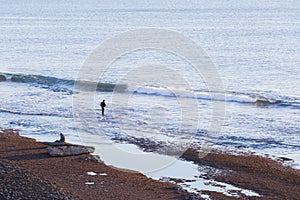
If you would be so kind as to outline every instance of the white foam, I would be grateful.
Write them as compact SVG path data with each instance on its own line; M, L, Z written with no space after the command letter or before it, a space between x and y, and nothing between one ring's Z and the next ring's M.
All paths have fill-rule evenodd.
M250 95L240 94L226 94L225 99L226 97L226 101L236 102L245 103L255 103L256 99L255 101L255 98L248 96Z
M155 95L166 96L175 96L175 95L172 91L162 87L146 86L142 87L140 87L133 91L133 89L129 89L129 91L141 94Z
M191 91L174 89L174 90L169 89L161 87L147 86L142 86L144 87L140 87L137 89L128 89L129 92L134 92L140 94L154 95L161 96L175 97L189 98L193 98L210 100L225 101L229 102L250 103L254 103L258 100L261 100L273 102L271 101L273 100L265 98L261 96L252 96L247 94L226 92L226 93L221 92L203 91L194 91L196 92Z

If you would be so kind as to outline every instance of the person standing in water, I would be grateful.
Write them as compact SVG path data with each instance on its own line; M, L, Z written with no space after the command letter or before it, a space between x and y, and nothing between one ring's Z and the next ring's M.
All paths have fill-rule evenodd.
M102 111L102 116L104 116L104 109L106 106L105 100L103 100L100 104Z

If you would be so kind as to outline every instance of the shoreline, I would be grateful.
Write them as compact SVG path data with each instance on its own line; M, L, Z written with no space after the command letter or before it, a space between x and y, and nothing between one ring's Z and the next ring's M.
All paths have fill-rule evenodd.
M46 145L33 139L20 136L17 131L10 130L6 130L0 133L0 162L8 162L16 165L28 171L40 180L46 181L45 185L50 185L49 193L65 196L57 199L99 199L101 194L101 199L109 199L113 198L118 199L186 199L202 199L201 197L207 196L211 199L294 199L300 195L300 171L284 165L284 163L256 155L243 153L235 154L214 150L203 158L198 158L198 149L189 149L179 158L186 161L191 161L205 172L198 176L206 180L206 184L216 186L221 183L228 184L251 191L259 195L248 195L240 190L230 189L226 189L228 194L211 190L207 190L199 188L198 194L193 194L183 190L179 183L186 184L184 179L178 179L175 177L165 177L160 181L149 178L139 172L124 169L120 169L100 163L96 163L91 161L85 161L79 158L92 156L88 155L61 157L51 157L47 154L45 149ZM134 144L143 148L143 144ZM154 147L152 143L150 147Z
M228 149L213 149L203 158L198 156L201 151L195 146L185 151L181 157L179 158L185 161L191 161L201 169L201 171L206 173L200 175L200 178L207 180L204 184L226 188L226 183L239 189L229 189L229 192L226 194L212 190L198 190L203 195L208 195L213 199L230 199L234 198L243 199L296 199L300 196L300 169L292 167L291 163L293 160L284 156L272 157L266 157L250 152ZM119 142L127 142L138 146L145 151L151 152L156 151L161 147L161 144L154 141L150 141L146 139L131 138L127 139L122 138ZM172 182L184 182L184 179L177 179L173 177L164 177L173 180ZM196 181L194 179L187 181ZM188 184L186 181L184 184Z
M218 171L218 172L213 170L208 172L205 178L215 180L224 183L231 184L237 187L247 189L255 192L259 194L259 197L249 197L242 194L238 194L243 198L252 199L297 199L300 195L300 170L299 170L286 166L281 162L276 161L269 158L265 158L257 155L245 154L235 155L217 151L213 151L203 158L198 157L198 151L194 149L189 149L180 157L186 160L191 161L199 165L210 167ZM204 194L215 195L222 198L222 194L218 194L212 191L204 191Z
M47 145L30 138L19 136L18 131L10 130L2 130L0 134L0 163L2 167L0 185L1 183L0 197L6 199L14 199L18 198L33 199L29 197L39 194L42 199L48 199L49 195L53 199L111 199L185 199L190 194L185 191L178 192L178 186L171 183L157 181L149 178L138 172L119 170L101 163L84 159L91 154L61 157L50 157L46 150ZM7 164L4 163L9 163L14 166L13 171L17 168L22 171L26 171L26 177L19 177L20 180L15 180L14 173L7 173ZM32 182L38 182L48 186L40 188ZM13 180L6 183L5 180ZM25 183L20 185L18 182Z

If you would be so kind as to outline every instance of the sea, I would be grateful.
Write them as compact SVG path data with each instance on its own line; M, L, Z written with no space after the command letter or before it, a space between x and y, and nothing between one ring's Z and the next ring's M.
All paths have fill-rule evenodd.
M114 145L115 138L149 139L157 144L176 147L182 152L181 144L185 149L190 145L208 143L213 146L244 150L271 157L286 157L300 160L300 11L300 2L291 0L285 1L278 0L252 1L217 0L213 1L199 0L155 0L151 1L141 0L112 1L106 0L44 0L12 1L0 0L0 73L7 79L0 82L1 99L0 104L0 128L20 130L21 135L35 138L40 141L55 141L61 132L66 135L67 141L95 146L99 151L109 145ZM190 41L202 50L214 70L214 74L209 76L197 71L191 61L173 50L162 48L148 48L151 43L155 46L166 43L180 52L185 41ZM116 55L101 72L96 65L87 71L87 63L96 51L105 44L113 44L111 48L102 50L105 55L113 55L119 48L119 38L129 46L138 38L143 38L143 32L145 40L139 48ZM110 150L98 153L109 163L120 159ZM119 150L136 155L138 147L131 145L122 149L120 142L114 146ZM105 99L107 105L104 118L101 115L100 102ZM220 83L221 90L216 91L211 89L210 85L216 82ZM185 39L172 42L175 35ZM211 126L217 122L218 128L212 130ZM193 54L195 49L191 48L186 54ZM146 164L141 160L134 165ZM101 63L101 55L95 61ZM221 105L221 109L217 109L214 105ZM143 159L147 160L148 152Z

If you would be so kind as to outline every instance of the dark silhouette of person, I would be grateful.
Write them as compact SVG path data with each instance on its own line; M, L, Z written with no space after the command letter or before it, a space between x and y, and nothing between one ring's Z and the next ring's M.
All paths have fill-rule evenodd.
M66 139L64 134L62 133L60 133L60 138L59 142L61 142L65 143Z
M100 104L102 111L102 116L104 116L104 109L106 106L105 100L103 100Z

